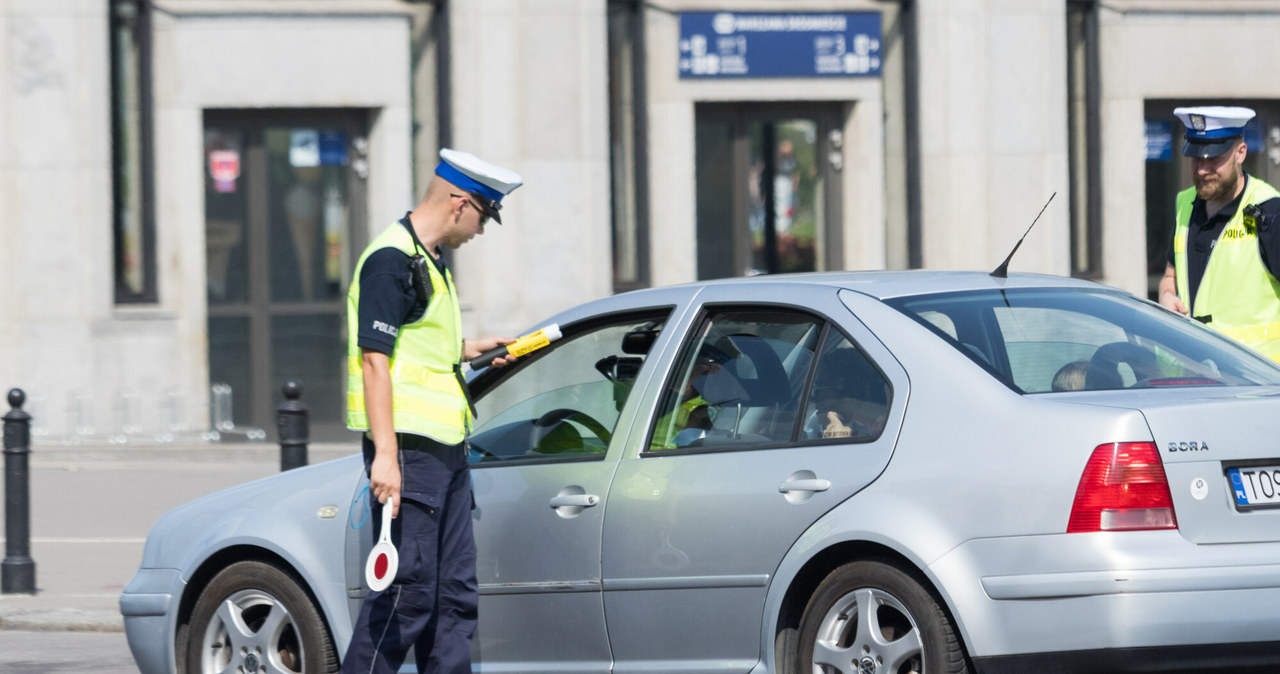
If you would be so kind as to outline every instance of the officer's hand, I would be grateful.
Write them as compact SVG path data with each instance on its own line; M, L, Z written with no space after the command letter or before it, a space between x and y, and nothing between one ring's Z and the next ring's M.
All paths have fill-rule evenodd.
M464 360L471 360L495 348L513 343L516 339L504 337L490 337L477 339L463 339ZM516 362L517 358L508 354L494 359L490 367L501 367Z
M400 503L401 479L401 473L398 463L394 457L385 458L375 457L370 468L370 490L379 503L392 505L392 518L397 517Z
M1185 315L1189 313L1188 309L1176 293L1171 293L1167 292L1160 295L1160 303L1164 306L1170 309Z

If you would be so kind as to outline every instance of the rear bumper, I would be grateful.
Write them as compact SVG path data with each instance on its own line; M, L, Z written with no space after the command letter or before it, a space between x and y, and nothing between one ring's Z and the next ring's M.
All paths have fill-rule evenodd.
M1146 532L1055 535L972 541L953 550L930 567L954 612L969 653L981 671L1148 671L1185 666L1182 661L1245 666L1280 665L1280 544L1193 545L1174 531Z

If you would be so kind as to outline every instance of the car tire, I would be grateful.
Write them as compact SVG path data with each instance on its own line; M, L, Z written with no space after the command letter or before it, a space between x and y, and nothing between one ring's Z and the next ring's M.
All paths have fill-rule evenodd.
M225 671L258 672L294 672L298 674L323 674L338 671L338 659L329 631L311 599L295 579L274 565L256 561L234 563L220 571L203 590L194 606L184 655L187 674L206 674Z
M964 674L969 672L966 656L951 619L934 595L910 575L891 565L876 561L858 561L843 565L831 572L815 590L805 609L799 626L797 672L820 674L871 672L894 674Z

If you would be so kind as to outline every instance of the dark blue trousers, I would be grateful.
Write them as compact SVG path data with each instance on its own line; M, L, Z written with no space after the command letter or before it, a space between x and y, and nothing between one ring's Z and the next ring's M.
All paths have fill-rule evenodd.
M471 670L470 648L477 618L478 590L475 567L476 556L471 517L474 504L466 452L462 445L444 445L416 436L400 434L400 458L403 483L399 516L392 521L391 539L398 549L399 565L394 581L386 590L368 593L354 628L352 639L342 663L343 674L377 674L397 672L411 646L415 649L418 673L469 674ZM375 541L380 533L382 506L370 495L370 517ZM366 435L363 448L367 473L373 457L373 445Z

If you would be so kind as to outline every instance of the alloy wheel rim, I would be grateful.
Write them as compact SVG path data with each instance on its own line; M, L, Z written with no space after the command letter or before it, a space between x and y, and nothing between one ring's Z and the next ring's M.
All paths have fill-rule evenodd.
M812 674L924 674L923 659L923 640L918 626L905 605L894 596L880 589L859 588L843 596L833 604L823 617L815 640L812 662Z
M241 590L224 599L211 619L202 641L202 671L207 672L240 671L250 674L255 672L269 674L299 674L303 671L304 657L297 628L291 614L277 598L258 590Z

